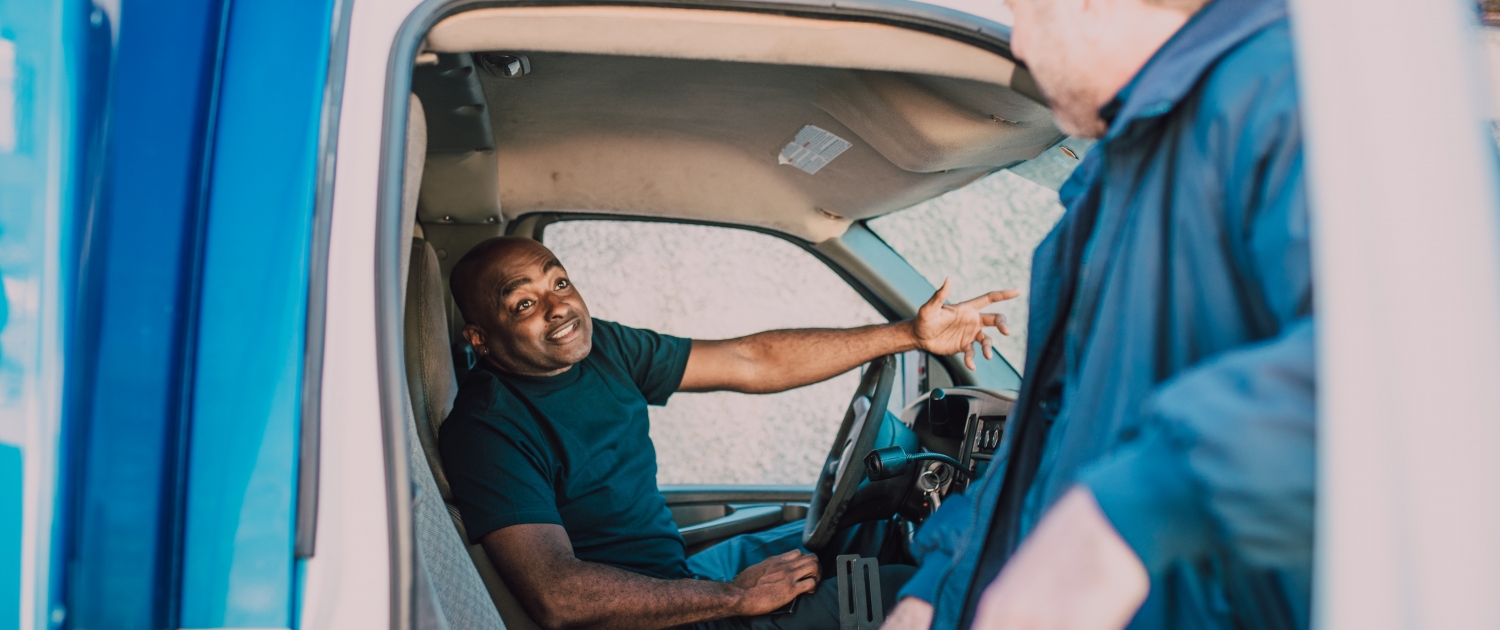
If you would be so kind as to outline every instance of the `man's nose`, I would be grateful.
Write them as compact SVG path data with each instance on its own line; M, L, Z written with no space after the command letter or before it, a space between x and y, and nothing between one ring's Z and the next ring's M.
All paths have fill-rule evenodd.
M561 319L567 317L571 312L570 306L563 300L554 295L548 295L543 300L546 315L549 320Z

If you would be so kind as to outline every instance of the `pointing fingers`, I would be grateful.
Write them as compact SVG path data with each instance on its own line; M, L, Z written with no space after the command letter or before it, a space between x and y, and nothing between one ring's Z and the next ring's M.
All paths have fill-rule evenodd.
M962 303L956 306L979 309L994 303L1011 299L1019 296L1020 292L1016 289L1008 289L1001 291L994 291L984 294Z

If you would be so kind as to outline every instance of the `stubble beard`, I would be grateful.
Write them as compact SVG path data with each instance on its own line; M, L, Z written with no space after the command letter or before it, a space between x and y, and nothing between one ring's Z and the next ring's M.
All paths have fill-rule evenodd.
M1099 115L1101 98L1083 85L1077 84L1064 77L1049 82L1041 72L1033 70L1034 74L1043 93L1049 99L1055 120L1060 130L1070 136L1084 138L1101 138L1106 132L1109 126Z
M1067 31L1066 25L1059 22L1055 16L1046 10L1037 14L1033 27L1038 42L1034 49L1041 53L1027 60L1029 70L1041 91L1047 98L1059 129L1071 136L1085 138L1100 138L1107 132L1108 124L1099 117L1099 110L1112 94L1099 95L1097 86L1091 84L1095 60L1089 58L1089 52L1076 45L1070 45L1069 39L1058 35Z

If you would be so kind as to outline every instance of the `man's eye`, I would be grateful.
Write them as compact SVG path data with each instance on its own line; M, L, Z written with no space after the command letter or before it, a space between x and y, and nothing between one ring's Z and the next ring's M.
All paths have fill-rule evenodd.
M517 310L524 310L528 308L535 303L531 300L528 299L520 301L517 305Z
M556 288L560 290L565 289L571 286L571 284L569 280L565 278L558 280Z

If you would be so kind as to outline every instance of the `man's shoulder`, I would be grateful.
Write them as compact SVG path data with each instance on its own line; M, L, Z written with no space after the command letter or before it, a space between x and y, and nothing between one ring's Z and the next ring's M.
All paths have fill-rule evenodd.
M609 320L597 318L592 318L595 345L603 341L607 346L616 347L627 342L631 337L648 336L662 336L661 333L648 329L631 327Z
M1203 83L1201 108L1206 115L1232 119L1241 124L1249 124L1269 116L1276 117L1296 114L1298 102L1295 59L1289 23L1284 19L1270 24L1227 53L1208 74Z
M593 332L595 337L594 342L597 345L602 339L605 343L618 344L622 331L626 327L616 322L598 318L591 318Z
M451 410L439 430L440 438L464 434L486 427L508 432L514 428L534 422L527 408L502 384L497 376L483 368L475 368L461 382Z
M608 320L593 318L594 349L589 358L603 358L621 365L629 364L643 353L649 353L650 349L663 342L674 341L679 339L650 329L632 327Z

